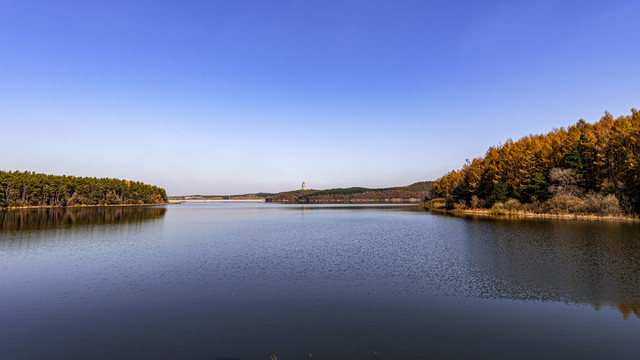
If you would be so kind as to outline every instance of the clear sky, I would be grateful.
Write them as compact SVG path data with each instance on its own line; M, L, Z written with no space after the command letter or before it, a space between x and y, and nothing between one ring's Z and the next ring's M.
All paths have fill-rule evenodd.
M465 159L483 155L489 146L532 133L544 133L582 118L593 123L607 110L619 117L640 106L640 31L637 24L640 1L238 1L53 1L3 0L0 4L0 169L86 176L111 177L139 180L166 188L169 194L229 194L262 191L276 192L298 188L303 180L312 188L360 186L386 187L433 179L463 164Z

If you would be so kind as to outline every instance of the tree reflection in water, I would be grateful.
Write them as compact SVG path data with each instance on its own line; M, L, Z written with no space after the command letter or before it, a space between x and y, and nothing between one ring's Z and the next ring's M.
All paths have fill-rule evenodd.
M15 231L39 230L92 225L117 224L124 224L140 222L163 218L167 210L165 207L129 206L112 206L108 207L66 207L23 209L17 209L0 211L0 232Z
M636 302L637 303L623 303L616 305L616 308L622 313L625 320L629 319L631 314L633 313L638 318L640 318L640 303Z
M587 304L598 310L603 307L617 308L627 320L633 312L640 319L640 268L637 261L640 257L640 233L638 224L621 222L595 222L572 220L539 220L492 218L468 218L466 238L470 256L468 260L478 271L476 277L483 280L489 279L490 286L485 296L527 300L552 301L579 304Z
M575 221L480 219L445 221L448 217L433 218L433 235L425 236L418 217L409 218L415 233L398 226L398 220L407 218L390 216L385 224L370 223L338 227L326 233L307 232L308 239L303 243L298 241L300 232L289 226L283 233L278 221L260 223L264 226L275 224L272 228L258 230L242 222L232 237L252 239L251 231L259 231L262 240L237 255L239 264L247 265L254 259L267 262L275 259L265 271L256 274L283 288L281 292L291 288L304 292L317 291L310 279L325 277L330 285L323 293L344 288L346 293L357 294L360 287L372 286L368 291L386 290L422 296L426 293L480 298L521 300L589 305L595 309L612 308L619 310L623 318L640 317L640 232L637 224ZM68 243L76 243L84 234L71 234L66 229L112 224L116 225L139 224L136 228L142 234L148 234L156 228L141 225L165 218L167 207L83 207L9 210L0 212L0 234L14 234L2 237L3 246L17 246L20 242L33 244L33 240L52 238L51 232L37 230L65 229L56 233ZM192 269L186 261L176 271L182 281L191 279L193 287L200 290L203 278L216 285L217 292L226 288L252 295L253 284L249 279L245 284L237 279L253 278L228 261L231 257L218 257L223 251L210 252L205 245L202 251L184 254L186 247L172 249L168 257L198 258L206 264L218 264L215 269ZM237 220L238 214L251 213L250 209L221 208L216 217L210 218L207 212L188 207L172 213L171 227L188 238L197 239L202 237L179 222L179 216L204 223L207 237L227 240L226 226L212 226L222 221ZM291 244L304 244L303 249L320 261L300 263L306 270L297 273L299 283L285 281L286 265L297 261L282 261L279 244L288 238ZM323 220L335 206L304 206L290 209L301 210L305 219ZM377 215L416 211L417 207L353 207L346 211L366 211ZM342 246L350 256L331 253L319 245L328 238ZM374 258L362 255L382 249L395 257L385 255L386 263L377 263ZM359 243L342 239L359 239L358 234L377 234ZM149 243L172 236L166 235L149 236ZM331 266L351 269L343 273L330 272ZM233 250L239 242L218 243ZM396 234L405 234L392 245L389 239ZM107 231L125 230L127 226L111 226ZM266 259L261 258L267 253L276 254ZM192 280L194 270L200 277ZM299 222L307 227L315 223ZM225 283L225 279L235 279L233 283Z

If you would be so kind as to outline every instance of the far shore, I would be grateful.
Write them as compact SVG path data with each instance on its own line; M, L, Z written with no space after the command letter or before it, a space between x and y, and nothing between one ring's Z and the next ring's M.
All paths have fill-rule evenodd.
M372 199L374 200L364 199L341 200L331 201L308 201L310 202L302 201L267 201L267 202L283 204L299 204L303 205L322 204L416 204L416 205L421 203L421 199L402 199L395 198L391 199Z
M489 209L459 209L448 210L441 208L430 207L427 202L420 203L424 208L434 212L459 216L471 216L503 218L558 219L569 219L578 220L601 221L626 222L640 222L640 218L635 216L623 215L608 215L586 214L563 214L541 213L536 213L520 211L512 211Z

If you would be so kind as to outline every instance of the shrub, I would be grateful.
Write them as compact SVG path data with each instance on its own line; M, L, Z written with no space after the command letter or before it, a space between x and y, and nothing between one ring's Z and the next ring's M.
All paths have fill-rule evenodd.
M556 195L577 195L581 193L580 189L577 185L577 176L575 170L571 169L553 168L550 172L549 176L552 184L549 188L550 192Z
M521 208L521 204L517 199L511 198L505 202L504 205L504 209L508 210L509 211L519 211Z
M602 215L618 215L622 213L618 199L614 195L610 195L604 196L601 194L590 193L586 195L585 200L588 212L590 213Z
M542 212L542 206L539 200L534 196L532 199L531 203L527 203L522 205L521 209L526 212L534 213L538 213Z
M585 201L579 197L574 195L566 194L559 194L561 195L556 195L544 203L543 210L546 212L557 214L572 214L587 213L587 206Z

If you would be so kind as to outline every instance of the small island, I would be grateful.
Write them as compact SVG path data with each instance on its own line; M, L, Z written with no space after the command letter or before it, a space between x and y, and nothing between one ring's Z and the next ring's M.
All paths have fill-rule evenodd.
M484 156L466 162L462 169L452 171L435 181L431 196L425 199L425 207L434 210L462 214L509 215L535 217L565 217L636 220L640 210L640 112L632 108L631 115L615 118L608 112L594 125L581 120L568 128L556 129L545 135L529 135L517 141L507 140L504 144L490 148Z

